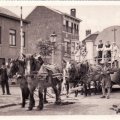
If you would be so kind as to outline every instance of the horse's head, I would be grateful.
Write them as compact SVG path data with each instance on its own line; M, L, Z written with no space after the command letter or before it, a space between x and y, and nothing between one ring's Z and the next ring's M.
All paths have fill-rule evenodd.
M28 55L30 56L27 56L25 60L26 62L26 68L25 72L26 70L26 75L29 75L33 72L38 72L38 71L44 62L43 61L41 57L40 56L36 59L33 55Z
M20 74L18 75L23 75L25 72L25 61L17 59L12 61L11 61L10 65L9 69L10 67L9 73L9 77L12 77L17 74L16 73Z
M89 69L89 65L88 62L81 62L83 63L79 63L78 66L78 70L80 75L84 75L88 73Z
M9 72L8 76L11 78L12 77L17 73L19 68L18 67L16 60L12 60L10 63L9 68Z

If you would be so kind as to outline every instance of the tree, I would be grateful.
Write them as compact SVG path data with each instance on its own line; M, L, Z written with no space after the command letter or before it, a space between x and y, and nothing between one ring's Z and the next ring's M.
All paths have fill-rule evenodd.
M50 56L52 52L52 45L51 41L47 40L39 40L37 44L37 48L39 51L39 52L43 57Z

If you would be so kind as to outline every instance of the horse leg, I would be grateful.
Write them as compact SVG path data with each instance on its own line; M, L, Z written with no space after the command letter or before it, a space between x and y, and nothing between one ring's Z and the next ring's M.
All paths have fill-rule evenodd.
M97 81L94 81L95 91L94 89L95 96L98 92L98 88Z
M34 91L32 91L34 90L30 91L30 100L28 110L32 110L35 105L34 95Z
M48 103L48 102L46 98L47 88L45 88L44 91L44 103Z
M81 82L81 87L82 87L81 91L81 95L85 94L84 93L83 86L83 82Z
M76 90L75 92L75 96L76 98L78 94L78 90ZM76 87L77 83L74 83L74 89Z
M83 87L84 91L84 95L87 96L87 85L84 83Z
M69 97L69 83L70 82L66 81L66 93L67 91L66 97Z
M90 83L88 83L88 87L89 95L93 94L92 93L92 91Z
M24 108L25 106L26 99L25 96L25 92L23 88L21 88L22 96L22 106L20 107Z
M38 93L39 97L39 104L37 108L37 110L42 110L44 106L44 102L43 93L42 89L39 89Z
M60 99L58 90L56 86L54 86L53 89L55 93L56 97L56 99L55 104L59 105L61 103L61 99Z
M20 85L22 96L22 106L20 107L24 108L26 103L26 99L30 98L29 97L29 91L28 86L21 84Z
M62 82L59 82L58 85L58 93L59 101L61 99L60 96L61 94Z

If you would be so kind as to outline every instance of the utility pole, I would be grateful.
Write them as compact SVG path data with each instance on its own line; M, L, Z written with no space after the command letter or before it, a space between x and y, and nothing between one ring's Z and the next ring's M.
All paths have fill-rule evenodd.
M22 5L21 7L20 10L21 8L21 13L20 26L20 35L21 41L20 52L20 56L22 59L23 49L23 25L22 12Z
M112 31L114 32L114 41L116 44L116 33L117 29L114 28Z

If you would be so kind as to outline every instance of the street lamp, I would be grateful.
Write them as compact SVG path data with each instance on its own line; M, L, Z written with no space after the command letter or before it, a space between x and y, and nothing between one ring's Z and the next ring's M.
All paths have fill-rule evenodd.
M56 40L57 35L56 35L54 31L50 36L50 40L52 44L52 64L54 64L54 51Z

